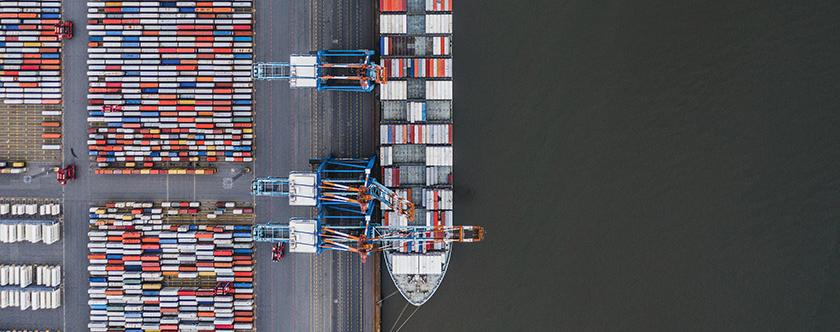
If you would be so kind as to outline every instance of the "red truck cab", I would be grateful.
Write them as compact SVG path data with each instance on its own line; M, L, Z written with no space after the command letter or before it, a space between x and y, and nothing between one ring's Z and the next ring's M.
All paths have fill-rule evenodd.
M55 33L60 40L64 39L68 40L73 38L73 25L72 21L61 21L55 25L54 30Z
M285 255L285 244L283 243L276 243L272 248L272 261L278 262L282 260Z
M70 164L65 167L60 169L56 172L56 176L57 180L61 185L65 185L70 180L76 179L75 173L76 169L75 164Z
M102 111L105 112L118 112L122 111L122 106L120 105L103 105L102 107Z

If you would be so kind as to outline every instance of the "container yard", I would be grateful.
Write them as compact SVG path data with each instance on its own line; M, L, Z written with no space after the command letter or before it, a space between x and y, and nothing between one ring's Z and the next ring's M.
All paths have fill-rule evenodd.
M90 208L89 253L88 257L90 322L87 327L92 331L111 331L115 329L174 331L197 330L237 331L254 331L254 248L252 234L253 210L250 206L231 202L206 203L196 202L110 202Z
M90 158L95 164L97 174L214 174L216 162L253 162L253 89L251 71L253 60L253 1L215 2L122 2L88 1L88 9L88 120L89 124L88 145Z
M0 129L0 174L10 174L23 173L26 169L14 168L8 171L2 164L20 162L59 162L61 157L62 97L61 51L62 35L57 28L61 22L61 0L40 0L36 1L0 1L0 119L4 124Z

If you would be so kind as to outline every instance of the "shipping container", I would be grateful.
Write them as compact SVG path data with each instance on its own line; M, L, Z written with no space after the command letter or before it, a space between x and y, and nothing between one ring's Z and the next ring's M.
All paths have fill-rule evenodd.
M387 75L393 79L420 78L451 78L452 74L451 59L441 58L393 58L389 59L384 59L381 61Z
M451 38L447 36L416 36L394 35L380 36L380 47L383 57L398 57L449 56L451 53Z

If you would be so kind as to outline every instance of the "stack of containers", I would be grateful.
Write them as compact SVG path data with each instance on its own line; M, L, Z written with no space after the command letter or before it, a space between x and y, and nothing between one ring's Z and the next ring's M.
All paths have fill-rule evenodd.
M54 309L59 307L61 303L60 297L61 291L59 287L61 280L60 266L28 265L0 265L0 287L0 308L19 308L23 310L31 309L31 310Z
M253 239L251 235L251 224L224 224L237 215L253 209L230 202L223 202L210 205L197 202L118 202L90 208L89 250L90 296L91 320L88 327L92 331L133 330L178 331L254 331L254 292ZM217 223L204 218L208 211L215 216ZM231 283L231 291L227 294L220 285Z
M53 221L48 222L44 221L40 221L36 222L32 221L20 220L22 221L5 221L0 224L0 243L12 243L23 242L52 244L60 240L60 223Z
M89 152L91 160L96 162L98 174L213 174L215 162L253 162L253 87L251 70L253 61L253 0L240 1L156 1L134 2L88 1L89 54L88 65L89 88L88 92Z
M56 217L60 215L61 212L60 203L42 203L32 202L10 201L0 201L0 216L29 217L37 216L42 217L47 216Z
M379 42L382 65L388 76L388 82L381 86L380 95L381 120L380 127L380 160L383 183L414 202L417 208L413 225L452 226L452 168L453 164L452 101L452 0L379 0ZM387 225L409 225L408 220L383 205L383 223ZM445 248L443 244L430 244L423 248L416 247L405 250L417 251L440 250Z
M56 287L61 284L61 273L60 266L34 265L0 265L0 286L13 286L26 287L34 283L39 286Z
M0 265L0 286L8 286L10 285L22 287L26 287L32 284L34 272L33 266L23 265Z
M6 104L61 105L61 43L55 33L54 28L61 18L61 0L31 0L29 1L0 1L0 99Z
M27 287L29 288L4 288L0 289L0 309L11 308L18 308L21 310L32 310L55 309L61 305L61 288Z
M57 287L61 282L61 270L60 266L49 266L39 265L35 267L36 275L36 284L39 285L49 287Z

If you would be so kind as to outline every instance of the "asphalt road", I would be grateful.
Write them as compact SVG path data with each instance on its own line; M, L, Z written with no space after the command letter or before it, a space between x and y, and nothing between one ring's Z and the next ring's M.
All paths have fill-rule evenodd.
M309 145L300 143L308 141L309 131L308 124L309 110L301 100L307 100L310 92L306 90L290 90L287 82L257 82L256 87L256 151L255 176L286 176L291 170L304 170L308 167ZM262 331L310 331L312 324L311 306L312 298L310 290L313 279L311 272L312 260L310 256L289 255L280 263L270 262L270 244L258 244L257 287L257 330ZM260 61L288 61L289 54L297 48L308 50L308 27L309 7L307 3L296 1L256 1L256 37L255 60ZM286 200L261 198L256 201L257 222L287 222L291 216L306 213L306 211L292 211Z
M313 94L312 99L312 131L311 146L315 156L332 155L338 157L366 157L375 154L373 134L378 127L374 119L374 94L332 92ZM359 257L353 254L343 253L334 253L326 257L331 265L332 275L330 288L332 292L331 314L330 321L325 321L323 330L342 331L371 331L374 327L374 309L373 292L375 271L373 262L362 264ZM373 38L373 22L374 14L372 1L352 0L316 1L312 3L314 21L311 26L313 30L311 44L317 49L373 49L375 45Z
M327 92L317 93L308 89L290 89L286 81L257 82L257 154L255 170L257 176L285 176L291 171L309 170L308 159L328 156L347 157L370 156L374 151L372 144L372 124L373 96L366 94ZM257 314L258 320L257 329L263 331L373 331L373 264L362 265L355 255L339 253L326 253L318 256L290 255L280 263L259 264L257 268L259 293ZM283 2L257 2L257 36L256 61L286 62L291 54L306 53L320 49L345 49L372 48L372 10L370 1L350 0L335 1L316 0ZM258 222L287 222L291 216L307 216L307 209L292 210L284 199L257 199ZM269 245L263 244L258 252L263 260L269 262Z
M123 176L95 175L87 158L86 87L86 2L81 0L65 0L63 17L77 23L74 39L64 43L64 162L77 164L77 180L63 188L57 185L52 174L43 174L26 183L19 177L0 177L0 197L64 197L64 240L51 246L25 245L0 246L5 262L64 263L64 304L60 310L31 312L0 311L0 327L60 328L64 331L85 331L89 320L86 265L87 211L92 202L111 200L164 200L173 199L250 201L249 185L254 176L284 176L294 170L308 170L310 158L331 155L343 157L369 156L374 153L372 134L376 127L373 118L373 96L368 94L334 93L290 89L287 82L258 82L256 89L256 160L254 164L218 164L218 174L207 176ZM373 263L362 265L358 257L348 254L290 255L281 263L271 263L269 244L259 244L257 252L257 330L265 331L373 331ZM354 0L328 1L256 1L256 61L286 61L291 53L305 53L316 49L373 48L372 9L369 1ZM256 199L257 222L285 222L292 216L307 216L307 209L292 210L284 200ZM244 167L252 167L254 171L237 177ZM40 166L31 168L30 175L41 173ZM236 178L231 185L224 183Z

